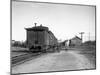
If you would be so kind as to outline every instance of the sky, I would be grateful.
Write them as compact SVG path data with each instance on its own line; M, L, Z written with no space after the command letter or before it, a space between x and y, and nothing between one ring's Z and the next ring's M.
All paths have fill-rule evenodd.
M62 4L58 4L44 3L28 2L21 2L13 1L12 4L12 40L21 41L25 41L26 39L26 32L25 28L29 28L34 26L34 22L35 24L36 22L38 27L41 23L44 26L48 27L50 31L52 31L58 40L64 40L73 38L75 35L80 37L80 32L84 32L83 37L83 41L85 41L89 40L89 32L90 34L90 40L95 40L95 7L93 6L72 5Z

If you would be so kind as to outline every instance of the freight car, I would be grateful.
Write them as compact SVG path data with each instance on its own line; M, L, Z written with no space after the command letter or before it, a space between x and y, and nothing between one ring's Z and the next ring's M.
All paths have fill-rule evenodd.
M57 40L53 33L47 28L49 27L41 26L43 25L38 26L37 27L35 22L35 26L31 28L25 28L27 32L27 45L30 50L30 51L35 52L46 52L55 50L53 49L49 49L51 48L55 48L57 45Z

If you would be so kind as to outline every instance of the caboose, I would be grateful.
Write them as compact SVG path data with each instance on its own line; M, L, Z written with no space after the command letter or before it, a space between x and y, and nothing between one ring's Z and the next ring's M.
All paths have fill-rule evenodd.
M47 52L47 51L51 49L49 48L54 48L57 44L57 40L53 33L48 29L50 28L40 25L41 26L36 26L36 23L35 26L31 28L25 28L27 32L27 45L30 51L35 52Z

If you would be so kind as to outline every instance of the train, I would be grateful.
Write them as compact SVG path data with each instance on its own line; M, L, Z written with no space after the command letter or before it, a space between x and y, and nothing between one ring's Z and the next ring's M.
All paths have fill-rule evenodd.
M26 29L27 37L27 41L26 39L27 46L31 52L51 52L55 51L58 45L58 43L57 39L54 35L49 29L48 27L44 26L42 26L42 23L40 26L36 26L36 24L35 22L35 26L34 26L30 28L24 28Z

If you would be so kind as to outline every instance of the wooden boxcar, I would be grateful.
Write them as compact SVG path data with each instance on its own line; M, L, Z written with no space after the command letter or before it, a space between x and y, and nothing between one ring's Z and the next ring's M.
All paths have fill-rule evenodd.
M57 44L57 40L53 33L50 31L49 31L48 27L40 26L35 26L31 28L25 28L27 31L27 45L30 50L34 52L45 52L51 49L48 48L52 48L56 46Z

